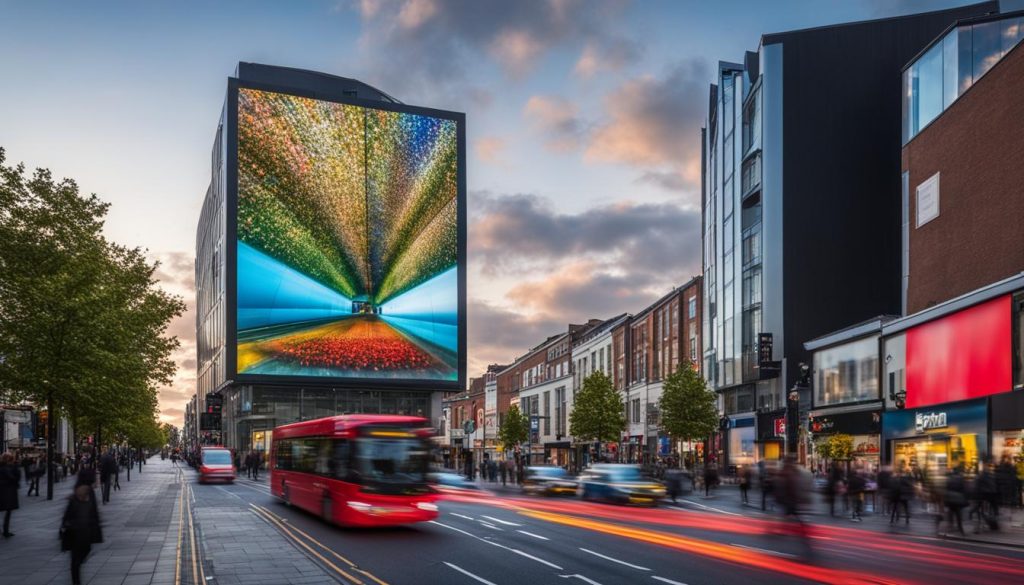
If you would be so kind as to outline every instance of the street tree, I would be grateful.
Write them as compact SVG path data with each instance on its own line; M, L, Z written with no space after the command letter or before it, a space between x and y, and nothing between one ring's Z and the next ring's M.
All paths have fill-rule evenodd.
M719 420L716 394L708 388L705 381L698 371L688 361L682 363L676 371L666 376L663 382L663 391L659 402L663 429L674 439L684 441L695 441L707 439L718 428Z
M53 437L57 416L66 416L80 435L109 425L115 435L130 420L142 415L153 419L157 409L156 388L170 381L176 367L169 354L179 345L176 338L166 336L167 323L185 310L182 300L159 289L153 275L157 265L147 262L144 251L112 244L101 233L109 206L94 195L82 196L76 183L68 178L56 182L48 170L39 168L29 178L23 165L5 166L5 152L0 148L0 357L0 387L6 388L11 400L25 400L48 409L48 437ZM48 466L48 498L52 498L52 467ZM48 459L53 461L53 440L48 441Z
M576 394L572 411L569 418L571 435L580 441L604 443L619 440L626 423L622 399L614 387L611 379L599 370L584 378L581 390Z
M499 429L497 438L503 449L506 453L529 439L529 418L522 413L517 405L511 405Z

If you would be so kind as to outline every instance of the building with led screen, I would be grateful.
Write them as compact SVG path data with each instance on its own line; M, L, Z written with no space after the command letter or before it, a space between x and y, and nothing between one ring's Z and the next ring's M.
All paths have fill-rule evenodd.
M275 425L336 414L358 412L440 416L440 392L463 388L465 376L465 226L464 115L408 106L359 81L309 71L242 63L230 83L215 142L211 185L206 196L198 228L196 272L199 413L206 413L205 396L217 392L224 399L220 420L197 424L201 442L218 442L244 450L265 448Z

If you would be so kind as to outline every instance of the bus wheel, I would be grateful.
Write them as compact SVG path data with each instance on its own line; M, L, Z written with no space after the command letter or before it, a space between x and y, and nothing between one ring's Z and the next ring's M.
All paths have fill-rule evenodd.
M288 486L282 482L282 497L283 501L286 506L291 506L291 502L290 499Z
M332 500L329 494L325 494L322 499L322 515L323 519L329 522L333 522L332 505Z

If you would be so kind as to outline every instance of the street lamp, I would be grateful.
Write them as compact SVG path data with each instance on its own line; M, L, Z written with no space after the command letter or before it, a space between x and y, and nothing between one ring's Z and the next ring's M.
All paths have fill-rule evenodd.
M799 363L799 377L787 396L786 415L786 451L787 455L796 455L799 438L799 415L800 397L801 391L810 388L810 377L811 371L809 366L804 363Z

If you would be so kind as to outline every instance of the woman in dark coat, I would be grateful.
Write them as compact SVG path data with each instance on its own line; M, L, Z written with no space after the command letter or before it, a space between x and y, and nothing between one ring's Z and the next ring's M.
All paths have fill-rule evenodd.
M80 585L81 581L80 569L90 551L92 544L103 542L95 493L93 489L96 474L90 469L85 469L79 473L74 492L70 497L63 519L61 530L62 550L71 550L71 576L73 585Z
M14 535L10 531L10 520L12 511L18 508L18 492L20 480L20 470L11 454L7 453L0 456L0 511L4 512L2 535L5 539Z

